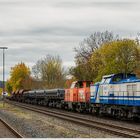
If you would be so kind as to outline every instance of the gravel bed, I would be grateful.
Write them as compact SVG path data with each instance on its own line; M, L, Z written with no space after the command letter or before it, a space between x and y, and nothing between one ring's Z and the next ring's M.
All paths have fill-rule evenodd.
M31 138L74 138L72 137L81 138L104 138L119 137L112 134L108 134L107 132L100 131L93 128L91 128L83 126L73 123L56 118L45 115L31 111L21 108L10 105L6 103L4 109L0 103L0 117L1 117L6 121L12 125L17 131L25 137Z
M121 120L113 118L104 117L102 116L103 117L98 117L93 115L81 113L76 113L69 111L71 112L63 110L62 109L48 108L49 109L56 111L62 112L63 113L67 113L80 116L81 117L97 121L104 122L108 122L110 124L118 125L122 126L122 125L126 127L133 128L139 130L140 130L140 122L135 122L131 120L130 121L126 120L128 121L122 120ZM43 107L40 108L46 109L46 107L41 106Z

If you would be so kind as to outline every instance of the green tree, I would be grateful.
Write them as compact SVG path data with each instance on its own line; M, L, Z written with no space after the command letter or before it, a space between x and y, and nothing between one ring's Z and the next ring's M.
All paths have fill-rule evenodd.
M100 80L103 75L115 73L136 73L140 67L140 51L138 45L135 40L126 39L115 41L114 41L110 43L106 43L102 45L99 50L94 53L93 53L91 58L90 60L92 67L92 69L96 69L97 71L97 73L95 73L99 76L97 76L95 81Z
M87 38L82 41L79 46L75 48L76 55L75 57L76 67L71 68L70 70L70 74L72 74L77 78L75 79L84 80L91 80L96 77L97 73L97 69L93 68L90 61L92 54L96 52L101 46L102 44L113 41L114 40L118 40L118 35L114 35L112 32L106 31L104 32L96 32Z
M140 64L140 57L138 52L137 56L137 65L135 69L134 68L134 72L137 76L138 77L140 78L140 66L139 68ZM139 53L140 51L140 45L138 43L138 51Z
M9 80L7 80L6 85L6 89L8 93L11 93L12 91L12 82Z
M0 88L0 97L2 94L3 90L4 89Z
M69 71L70 74L74 75L74 77L78 80L91 80L93 77L93 75L91 67L90 62L86 62L88 63L76 65L76 67L71 67Z

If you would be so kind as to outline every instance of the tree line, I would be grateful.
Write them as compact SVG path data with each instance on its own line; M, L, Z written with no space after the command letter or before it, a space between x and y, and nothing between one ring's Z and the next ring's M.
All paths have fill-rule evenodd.
M54 56L48 55L42 59L38 60L34 66L32 68L32 73L31 70L23 62L19 63L12 68L11 67L10 75L10 79L7 81L6 86L7 91L10 92L15 91L21 89L30 89L28 90L37 89L43 89L48 88L46 89L57 88L63 88L65 83L65 79L66 73L62 64L62 61L59 56Z
M31 70L22 62L14 66L11 70L10 74L10 78L7 82L6 87L8 92L15 91L19 89L32 89L55 88L61 88L68 87L73 80L90 80L95 82L100 81L103 75L111 74L116 73L134 73L140 76L140 48L138 36L136 39L120 38L119 35L114 35L112 32L106 31L104 32L96 32L81 42L78 47L74 48L75 54L76 52L75 59L76 67L70 67L66 69L64 67L60 56L47 55L43 58L37 61L35 65L33 66ZM69 81L65 78L69 74L74 77Z
M124 38L123 39L118 36L120 35L115 35L111 32L106 31L104 32L96 32L92 35L86 39L85 39L80 43L79 47L75 48L76 53L75 60L76 66L71 68L70 69L70 73L74 75L76 79L83 80L92 80L95 82L99 81L103 75L106 75L114 73L134 73L138 75L136 76L140 76L140 47L138 38L134 39Z

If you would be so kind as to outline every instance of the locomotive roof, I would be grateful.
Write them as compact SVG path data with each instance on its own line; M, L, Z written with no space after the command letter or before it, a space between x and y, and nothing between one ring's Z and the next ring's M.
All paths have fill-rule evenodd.
M104 78L109 78L114 76L116 74L109 74L111 75L106 75L102 77Z
M127 73L120 73L116 74L112 74L103 76L104 80L105 78L109 78L119 75L123 75L123 78L126 79L127 79L128 75L129 76L137 78L135 74Z
M140 79L137 78L135 74L127 73L117 73L119 74L115 74L107 75L103 76L101 83L101 84L108 83L112 84L123 83L138 82L140 82ZM109 80L104 80L107 79Z

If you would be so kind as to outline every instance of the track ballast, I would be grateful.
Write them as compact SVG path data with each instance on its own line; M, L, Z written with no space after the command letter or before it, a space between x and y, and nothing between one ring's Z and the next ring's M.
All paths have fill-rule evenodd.
M33 105L25 104L17 102L9 101L6 102L17 106L22 108L37 112L43 114L47 115L61 119L76 123L82 125L89 127L90 127L100 130L117 135L121 137L130 138L140 138L140 130L134 129L135 128L130 128L118 125L105 123L89 119L81 117L75 114L75 115L68 113L65 112L65 113L52 110L48 109L49 108L44 109L44 108Z

